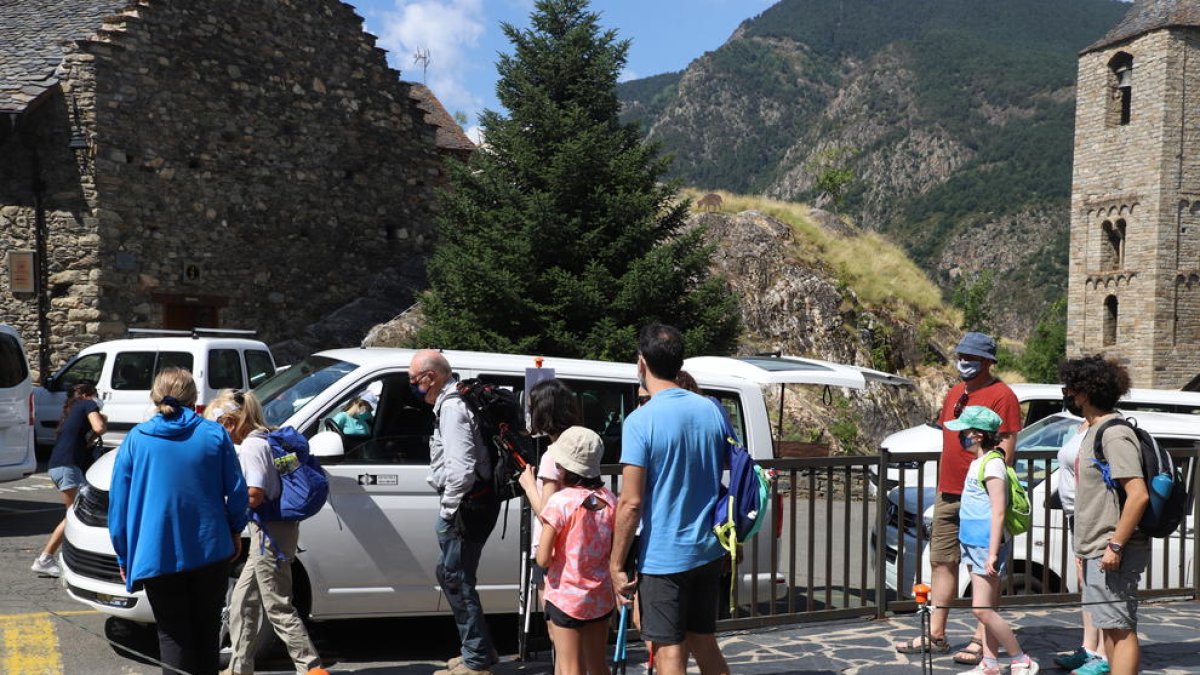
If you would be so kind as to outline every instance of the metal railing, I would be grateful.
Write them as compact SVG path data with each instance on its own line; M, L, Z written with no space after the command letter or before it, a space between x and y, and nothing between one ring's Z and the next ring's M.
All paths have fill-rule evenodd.
M767 460L759 463L776 474L772 486L770 519L739 556L739 583L732 585L733 612L718 623L721 630L864 616L883 618L889 612L916 611L910 590L917 580L929 582L927 509L934 504L939 453L905 453L901 459L884 452L870 456ZM1001 602L1007 606L1077 602L1074 557L1060 506L1043 483L1056 468L1056 451L1023 451L1018 456L1017 473L1027 487L1033 509L1033 528L1014 540ZM1144 598L1200 598L1200 537L1195 537L1196 499L1189 499L1190 518L1170 537L1155 541L1139 595ZM1194 468L1200 449L1170 450L1190 482L1189 495L1200 494L1200 472ZM619 466L605 466L615 488ZM960 573L960 587L968 587L966 576ZM958 599L954 604L968 607L969 599Z

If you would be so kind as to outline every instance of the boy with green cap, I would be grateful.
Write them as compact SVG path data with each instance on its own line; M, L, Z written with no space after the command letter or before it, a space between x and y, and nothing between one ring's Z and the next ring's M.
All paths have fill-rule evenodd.
M999 586L1009 555L1011 540L1005 531L1004 520L1008 496L1008 474L1003 452L997 449L1002 420L996 412L984 406L966 406L958 418L945 423L945 429L958 432L963 451L973 453L975 457L967 472L961 499L959 537L963 561L971 572L974 613L985 628L982 662L967 673L974 675L999 675L1001 671L997 656L997 646L1001 644L1012 658L1010 675L1035 675L1039 670L1039 665L1023 652L1011 628L1003 617L989 607L991 598L998 597Z

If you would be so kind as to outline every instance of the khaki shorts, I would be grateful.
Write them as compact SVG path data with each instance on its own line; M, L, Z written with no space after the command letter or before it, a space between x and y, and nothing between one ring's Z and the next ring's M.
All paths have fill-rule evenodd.
M932 528L930 538L929 559L931 564L942 564L958 566L961 560L961 551L959 537L959 525L960 495L944 493L938 493L934 508Z
M1126 546L1119 570L1107 572L1101 570L1099 566L1101 558L1084 559L1084 585L1082 589L1082 601L1089 612L1096 627L1102 629L1137 629L1138 590L1141 576L1146 567L1149 557L1149 546Z

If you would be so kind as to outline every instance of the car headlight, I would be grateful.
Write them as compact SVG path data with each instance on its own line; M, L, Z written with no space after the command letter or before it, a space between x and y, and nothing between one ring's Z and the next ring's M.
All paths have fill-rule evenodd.
M89 485L81 488L76 498L74 506L76 516L81 523L91 526L107 528L107 514L109 501L108 492Z

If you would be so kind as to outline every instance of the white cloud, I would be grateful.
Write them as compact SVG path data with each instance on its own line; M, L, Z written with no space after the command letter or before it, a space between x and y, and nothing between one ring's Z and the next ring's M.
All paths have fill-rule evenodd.
M473 111L481 106L481 99L469 90L466 84L468 71L479 66L474 60L472 52L478 48L485 29L485 14L482 0L394 0L394 9L381 12L380 45L391 52L390 57L393 66L401 70L405 79L419 81L423 78L447 109ZM427 50L429 57L427 76L423 75L422 65L414 62L414 55Z
M621 82L638 79L641 77L638 73L630 68L626 67L618 76L618 81Z

